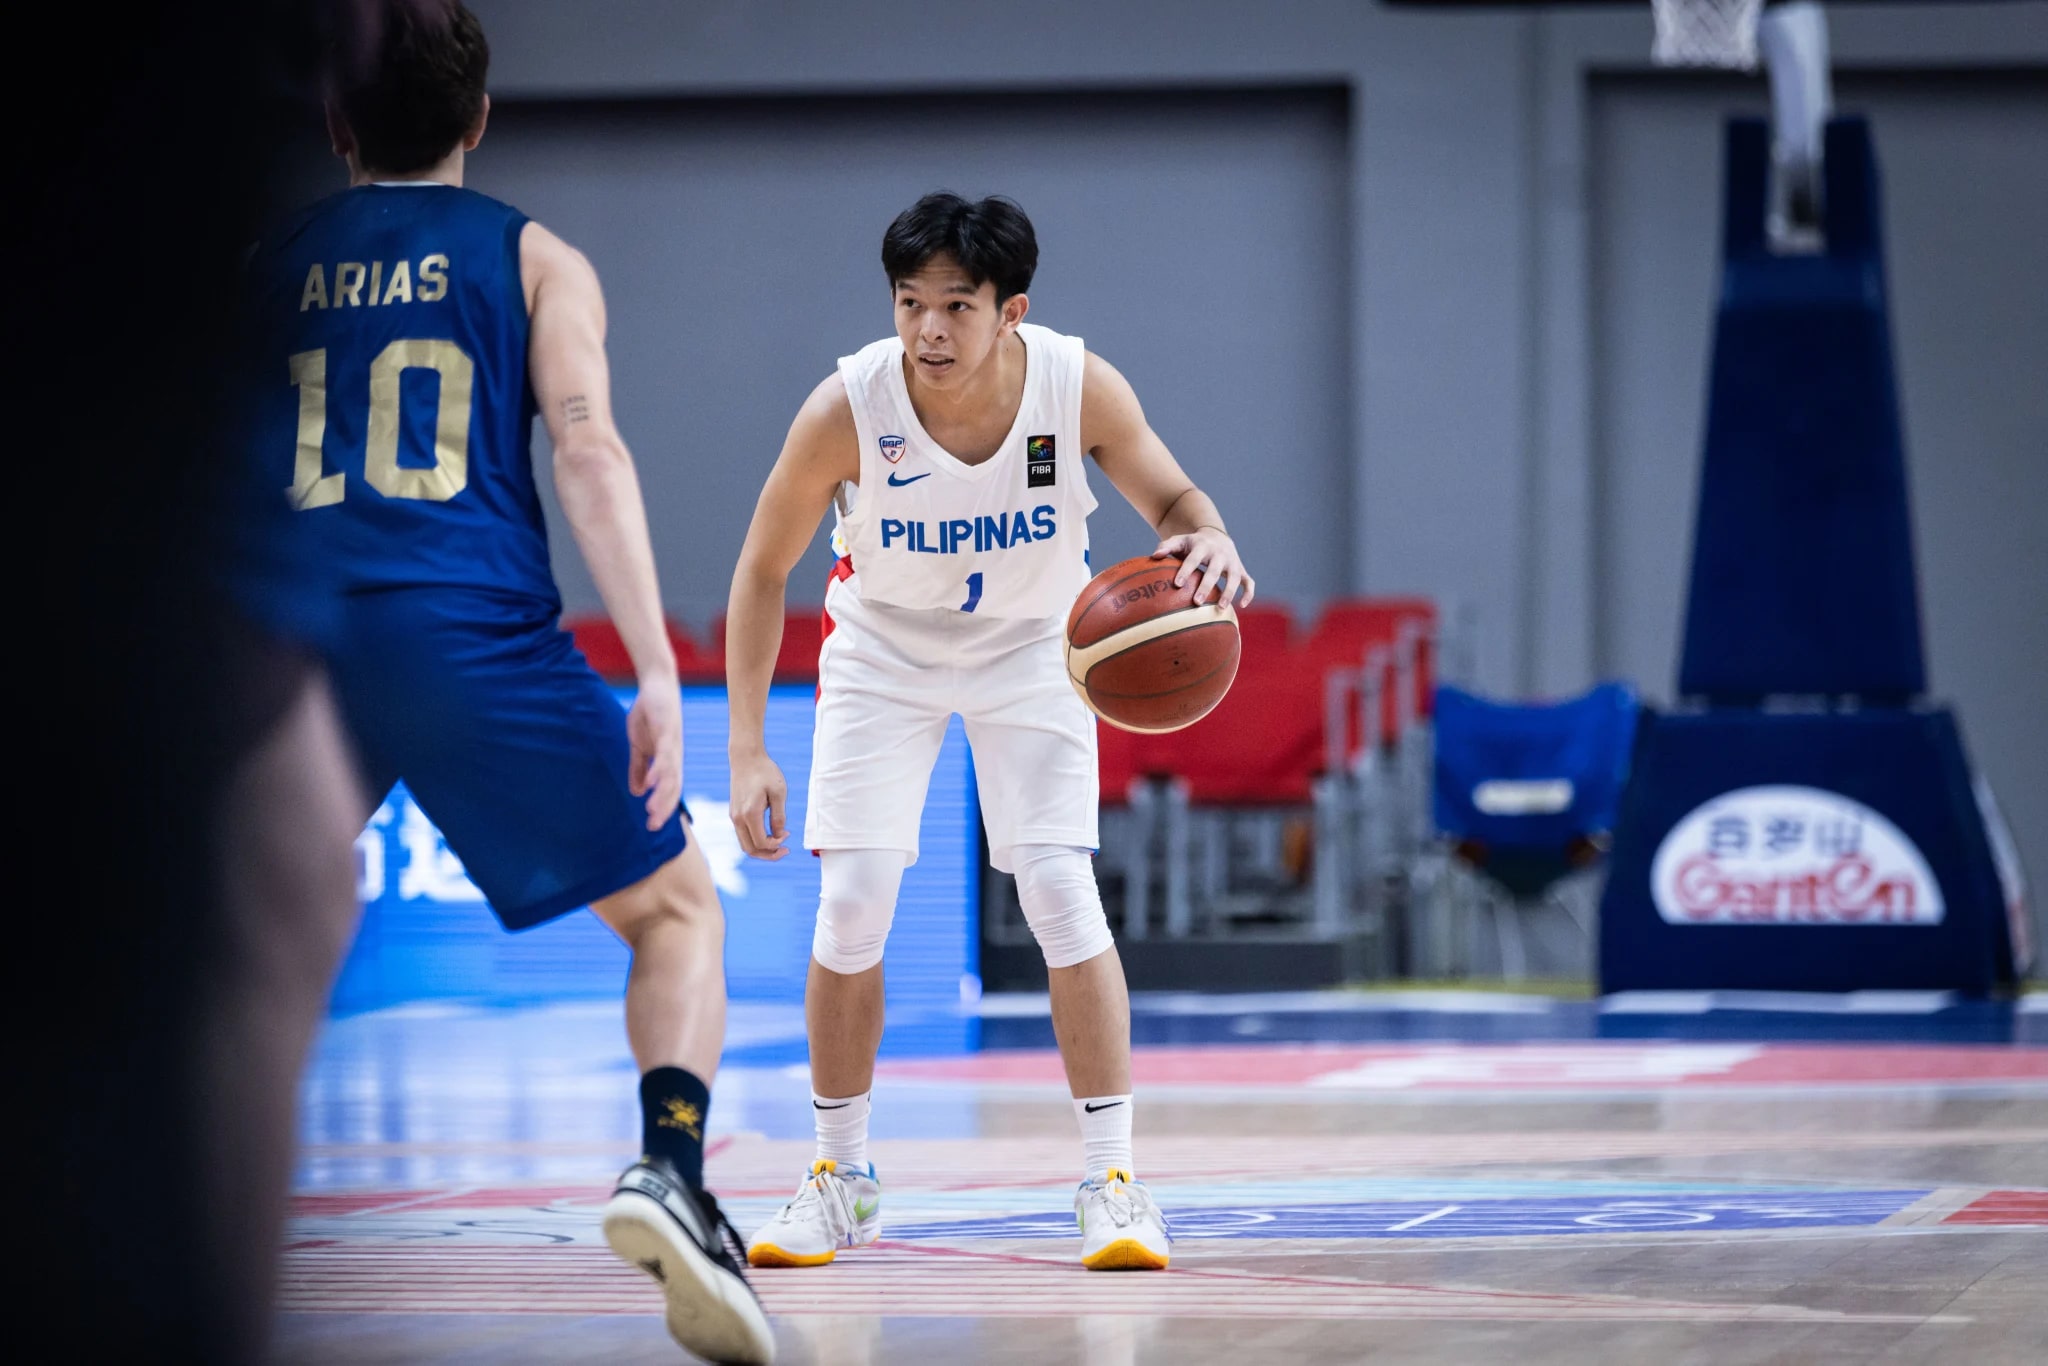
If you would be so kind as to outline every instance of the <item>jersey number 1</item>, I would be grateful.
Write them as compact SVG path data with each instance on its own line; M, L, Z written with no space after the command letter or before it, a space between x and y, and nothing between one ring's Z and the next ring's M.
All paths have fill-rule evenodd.
M364 476L371 486L386 497L441 501L451 499L465 487L474 374L473 360L454 342L441 339L401 339L388 344L370 364ZM327 414L327 351L319 348L289 357L290 379L299 392L296 461L288 498L296 511L339 504L344 498L344 473L323 474L323 451ZM429 369L439 374L440 388L435 428L435 464L430 467L405 467L398 463L402 374L406 369Z
M982 599L984 576L983 572L976 572L968 576L966 583L968 591L968 597L959 610L966 613L974 612Z

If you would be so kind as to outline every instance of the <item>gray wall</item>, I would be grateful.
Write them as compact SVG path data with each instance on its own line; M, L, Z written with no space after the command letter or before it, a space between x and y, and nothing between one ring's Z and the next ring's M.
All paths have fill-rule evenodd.
M493 120L490 156L479 156L470 184L525 207L591 255L610 296L617 412L639 460L655 520L665 600L673 614L700 627L722 608L750 510L797 406L840 356L889 331L893 314L878 259L882 231L892 216L928 189L1010 193L1032 213L1042 249L1031 320L1077 335L1128 375L1161 435L1223 504L1279 597L1309 608L1351 584L1349 509L1347 105L1342 91L1329 89L1257 92L676 101L598 105L507 104ZM1151 550L1157 537L1096 475L1104 509L1090 524L1096 564ZM597 607L595 590L557 523L558 574L572 609ZM793 601L820 599L827 565L821 546L792 586ZM930 142L929 154L907 159L901 149Z
M1737 90L1673 75L1617 86L1604 77L1648 74L1649 20L1644 11L1390 12L1363 0L1052 0L945 8L816 0L473 0L492 35L501 121L474 163L477 185L500 188L592 250L611 282L622 409L651 472L660 552L684 615L703 618L789 411L836 353L880 331L872 284L874 239L889 210L931 182L1019 193L1047 232L1040 319L1085 335L1134 376L1167 438L1220 494L1268 588L1307 607L1333 590L1427 593L1477 612L1480 684L1508 694L1576 690L1607 667L1626 667L1654 694L1669 686L1678 583L1662 568L1685 538L1658 530L1688 505L1711 298L1715 123ZM2025 258L2024 237L1964 228L2015 211L1984 187L2040 184L2048 132L2010 86L1960 97L1933 74L2048 69L2048 5L1836 6L1830 18L1836 62L1853 103L1868 72L1904 73L1874 91L1887 178L1901 367L1933 666L2000 787L2036 877L2048 875L2048 769L2042 765L2038 611L2042 515L2039 333L2021 317L1988 367L1946 351L1972 309L2017 307L1998 270L1917 275L1899 252ZM1618 307L1649 310L1671 355L1658 410L1672 475L1641 496L1665 510L1611 545L1619 392L1610 365ZM1638 273L1655 295L1621 302L1626 269L1599 245L1640 228L1672 268ZM1618 196L1610 157L1631 147L1661 170L1664 189ZM1274 300L1233 252L1272 243ZM1237 402L1213 381L1242 361L1269 362ZM1128 266L1192 261L1198 277L1132 281ZM726 403L699 404L677 374L716 376ZM2035 149L2031 178L1976 164ZM804 285L747 277L774 254ZM875 141L911 124L919 134L882 163ZM1624 200L1651 217L1631 227L1602 214ZM1129 519L1104 523L1105 542L1136 544ZM814 302L803 317L762 316L799 295ZM778 221L765 207L811 203Z

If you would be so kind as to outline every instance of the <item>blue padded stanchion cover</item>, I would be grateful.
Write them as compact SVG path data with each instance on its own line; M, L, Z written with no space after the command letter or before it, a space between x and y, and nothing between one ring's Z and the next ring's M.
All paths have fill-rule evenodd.
M1766 240L1766 198L1770 158L1764 122L1739 118L1728 124L1724 256L1679 692L1725 702L1753 701L1769 694L1849 694L1901 701L1924 690L1925 679L1902 445L1887 317L1876 163L1866 120L1845 117L1828 124L1825 145L1825 250L1816 254L1774 254Z
M1982 996L2015 977L2004 897L1975 799L1959 730L1949 711L1888 708L1843 714L1775 714L1745 709L1644 717L1601 910L1600 971L1602 991L1657 989L1772 989L1777 990L1948 989Z

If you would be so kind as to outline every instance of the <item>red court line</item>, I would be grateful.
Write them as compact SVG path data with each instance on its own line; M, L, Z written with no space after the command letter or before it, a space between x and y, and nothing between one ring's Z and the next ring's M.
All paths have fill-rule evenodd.
M767 1309L774 1314L902 1314L920 1316L1031 1317L1056 1314L1128 1314L1175 1317L1515 1319L1918 1322L1925 1316L1851 1315L1786 1305L1706 1303L1592 1294L1552 1294L1270 1275L1221 1269L1154 1276L1100 1277L1074 1263L920 1248L913 1256L899 1245L858 1253L830 1271L766 1273L755 1282ZM466 1252L409 1246L368 1252L337 1250L291 1255L285 1260L281 1307L288 1312L364 1313L652 1313L660 1303L643 1277L599 1249L479 1249Z
M1943 1223L2003 1225L2048 1226L2048 1191L1994 1190L1944 1219Z
M1381 1086L1355 1086L1359 1090L1455 1091L1492 1090L1654 1090L1667 1088L2023 1082L2048 1080L2048 1048L2004 1045L1748 1045L1749 1056L1716 1058L1710 1045L1616 1042L1479 1045L1438 1044L1354 1046L1295 1044L1135 1048L1133 1078L1138 1085L1310 1086L1360 1069L1395 1068ZM879 1075L907 1080L952 1080L993 1084L1062 1084L1065 1076L1055 1050L1020 1050L882 1064ZM1651 1065L1639 1076L1611 1065L1632 1058L1669 1062L1676 1070L1666 1073ZM1400 1071L1441 1061L1438 1075L1426 1066L1406 1076Z
M1390 1291L1439 1295L1451 1294L1481 1298L1492 1296L1517 1300L1552 1300L1577 1304L1601 1297L1582 1294L1484 1290L1339 1278L1304 1276L1225 1269L1203 1269L1170 1266L1159 1274L1181 1279L1204 1278L1239 1284L1250 1282L1319 1289ZM878 1240L871 1247L885 1251L1071 1269L1076 1263L1070 1258L1032 1257L1016 1254Z

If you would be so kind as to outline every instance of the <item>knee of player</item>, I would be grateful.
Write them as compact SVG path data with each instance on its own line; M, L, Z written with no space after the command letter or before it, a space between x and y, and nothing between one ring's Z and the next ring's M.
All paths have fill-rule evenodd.
M822 854L820 900L812 954L824 968L844 975L866 971L881 962L903 870L903 853L891 850L834 850Z
M687 866L688 854L673 860L644 881L594 905L592 909L631 947L637 948L652 935L686 933L701 951L712 952L722 948L725 922L719 898L707 875Z
M1109 949L1113 944L1088 852L1074 847L1049 846L1020 846L1013 855L1020 901L1026 919L1049 967L1077 966Z

